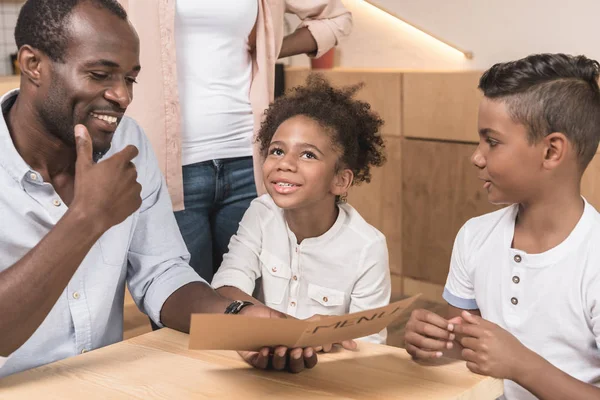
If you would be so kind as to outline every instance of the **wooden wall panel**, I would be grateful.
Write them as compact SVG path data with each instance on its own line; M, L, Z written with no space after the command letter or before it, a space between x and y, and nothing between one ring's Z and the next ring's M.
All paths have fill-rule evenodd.
M393 274L402 275L402 220L403 216L402 207L402 147L402 138L396 137L386 137L387 161L383 168L383 181L381 195L381 230L386 236L390 262L390 267Z
M592 160L588 166L583 176L581 185L582 189L582 194L588 201L591 204L600 212L600 156L597 154Z
M477 122L478 105L482 96L477 87L481 72L415 73L404 73L402 86L403 92L403 135L407 137L447 140L478 143Z
M381 132L387 135L401 136L401 73L397 72L387 72L360 70L350 70L334 69L332 70L322 70L316 71L326 77L333 85L340 86L346 86L364 82L366 86L357 93L357 98L367 102L371 105L372 109L379 113L386 123ZM287 68L285 75L285 84L287 89L304 84L307 77L312 71L304 68Z
M382 232L386 237L390 262L390 268L393 274L402 275L402 244L401 240L402 232L402 190L401 167L401 138L397 137L385 136L387 160L383 167L372 169L372 179L370 183L364 183L358 186L352 187L349 193L348 201L363 217L368 222Z
M489 203L481 184L476 175L476 168L470 163L470 156L477 146L469 144L404 139L402 157L403 181L402 236L403 276L436 284L444 284L446 280L453 243L458 230L469 218L489 212L497 208Z

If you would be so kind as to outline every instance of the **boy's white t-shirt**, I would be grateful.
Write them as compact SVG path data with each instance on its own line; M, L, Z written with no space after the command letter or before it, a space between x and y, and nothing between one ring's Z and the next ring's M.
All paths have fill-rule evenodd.
M228 253L224 255L223 263L213 279L213 287L233 286L255 297L269 307L303 320L316 314L327 315L341 315L389 305L391 293L391 286L387 247L384 235L365 221L355 209L347 204L340 204L338 218L332 227L320 237L304 239L299 245L293 232L289 229L281 209L277 206L269 195L264 195L253 201L244 216L237 232L230 241ZM363 339L378 343L386 343L386 330Z
M459 308L480 310L483 318L497 324L511 333L523 344L568 374L582 381L598 385L600 381L600 215L586 200L583 215L571 234L559 245L541 254L531 254L511 248L518 205L513 205L489 214L469 220L460 230L455 240L449 274L443 296L448 303ZM505 384L505 399L536 399L533 395L515 383L507 380Z

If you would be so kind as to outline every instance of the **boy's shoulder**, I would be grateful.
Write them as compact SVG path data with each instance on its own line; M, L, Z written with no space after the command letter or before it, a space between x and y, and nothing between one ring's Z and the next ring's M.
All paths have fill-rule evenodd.
M484 242L500 240L504 237L506 230L514 227L514 223L518 210L518 204L513 204L497 210L480 216L471 218L462 226L457 235L456 244L467 249L479 248Z

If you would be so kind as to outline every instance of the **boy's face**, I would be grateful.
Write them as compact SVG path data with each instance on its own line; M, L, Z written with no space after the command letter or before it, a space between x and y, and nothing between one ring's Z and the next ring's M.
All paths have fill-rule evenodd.
M313 120L307 117L299 115L288 119L279 126L271 141L263 167L263 177L267 190L277 205L283 209L296 209L323 204L327 205L335 200L335 196L342 193L336 193L336 167L340 154L333 144L329 133Z
M530 144L526 127L512 120L503 101L484 98L481 102L479 107L478 128L480 139L479 145L471 158L473 164L479 168L478 176L484 183L484 187L487 191L489 201L494 204L503 204L522 203L531 200L538 191L543 171L544 151L543 140L536 144Z

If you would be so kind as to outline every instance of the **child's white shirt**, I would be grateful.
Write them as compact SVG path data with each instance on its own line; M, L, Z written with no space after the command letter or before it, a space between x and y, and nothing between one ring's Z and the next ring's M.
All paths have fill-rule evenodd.
M480 309L483 318L497 324L511 333L523 344L568 374L582 381L598 385L600 381L600 215L586 200L582 217L572 232L561 244L541 254L529 254L520 250L511 248L518 205L514 205L470 220L461 228L455 240L449 274L443 296L446 301L456 307L466 309ZM536 399L533 395L512 381L505 381L505 399Z
M304 239L300 245L287 224L282 210L277 206L269 195L264 195L253 201L244 216L237 232L230 241L228 253L224 255L223 262L212 282L213 287L233 286L258 299L269 307L303 320L316 314L327 315L341 315L389 305L391 293L391 285L387 247L384 235L365 221L355 209L347 204L340 204L338 217L333 226L325 233L318 237ZM363 339L378 343L386 343L386 330Z

